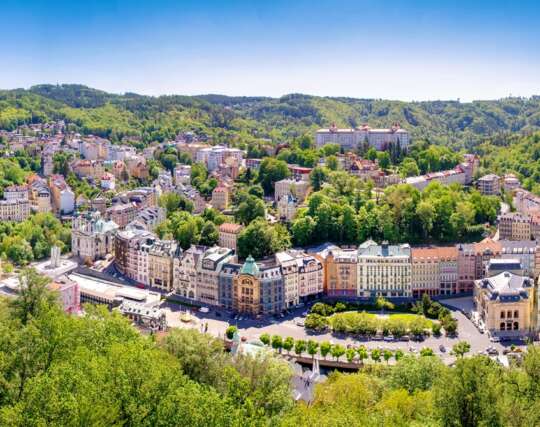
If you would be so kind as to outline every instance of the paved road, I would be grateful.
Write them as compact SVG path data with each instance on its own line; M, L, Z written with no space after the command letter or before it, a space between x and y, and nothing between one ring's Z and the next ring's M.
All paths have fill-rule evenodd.
M465 316L461 310L469 310L472 306L472 298L468 297L443 301L445 304L452 307L452 314L458 321L458 336L453 338L444 336L438 338L430 337L421 342L408 342L398 341L392 342L369 340L371 341L360 341L348 336L337 335L332 333L314 334L308 334L304 328L295 324L294 318L301 317L306 308L300 309L283 319L257 320L248 320L236 321L230 318L228 313L219 311L221 317L217 317L214 310L207 314L197 312L193 313L194 321L187 324L182 322L180 318L183 308L176 304L166 303L164 307L166 311L169 325L174 327L195 328L203 331L208 324L208 332L216 336L222 337L229 323L238 326L240 336L250 339L258 338L261 334L266 333L272 335L277 334L283 337L291 336L296 339L312 339L319 342L326 341L355 346L364 345L368 348L386 348L394 350L399 348L406 352L413 349L417 352L424 347L428 347L450 364L454 359L449 353L453 345L462 340L468 341L471 345L471 355L483 351L489 346L493 346L501 352L504 347L502 343L492 343L486 334L480 333L472 322ZM441 344L445 347L446 352L441 352L439 348Z

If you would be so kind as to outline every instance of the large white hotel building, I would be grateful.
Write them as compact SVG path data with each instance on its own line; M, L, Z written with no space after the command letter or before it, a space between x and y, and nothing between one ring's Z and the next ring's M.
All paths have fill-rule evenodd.
M330 128L320 129L316 132L316 143L319 148L327 144L338 144L345 150L353 150L363 143L366 142L377 150L382 151L387 149L390 145L399 143L400 147L405 149L409 146L410 138L408 131L401 129L399 125L395 123L390 129L372 129L367 124L361 127L340 129L333 124Z

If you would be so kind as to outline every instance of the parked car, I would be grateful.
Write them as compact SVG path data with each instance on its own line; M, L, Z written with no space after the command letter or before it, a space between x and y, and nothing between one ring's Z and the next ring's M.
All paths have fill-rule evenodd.
M492 336L490 339L491 342L500 342L501 340L501 338L496 336Z
M439 347L439 349L442 353L446 352L446 350L445 346L441 344Z
M209 308L207 307L200 307L199 310L199 312L204 313L209 313Z
M391 342L389 341L394 341L394 339L393 335L390 335L386 336L382 339L384 339L384 341Z
M493 347L489 347L485 349L487 354L492 356L495 355L499 355L499 351L495 348Z

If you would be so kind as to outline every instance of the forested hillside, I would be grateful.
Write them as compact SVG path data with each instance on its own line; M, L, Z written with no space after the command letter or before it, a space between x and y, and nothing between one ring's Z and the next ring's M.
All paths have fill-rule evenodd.
M75 124L82 133L92 133L115 140L127 135L141 136L144 142L159 141L174 137L178 131L189 130L207 133L215 142L244 143L268 137L275 142L285 141L334 122L339 126L355 126L367 123L374 127L386 127L397 121L410 131L416 140L425 138L433 143L450 145L455 148L470 149L483 141L485 137L513 132L526 133L540 129L540 97L524 98L507 98L499 100L464 103L449 101L410 102L364 99L319 97L297 94L286 95L280 98L252 97L229 97L220 95L148 97L130 93L116 95L79 85L38 85L27 90L19 89L0 92L0 128L12 129L21 124L56 119L66 119Z

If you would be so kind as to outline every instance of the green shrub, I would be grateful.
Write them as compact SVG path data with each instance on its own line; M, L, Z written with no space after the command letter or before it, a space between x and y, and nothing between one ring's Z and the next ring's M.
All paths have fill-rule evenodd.
M232 325L227 328L225 333L227 338L230 339L232 339L234 335L238 330L238 329L236 326Z

